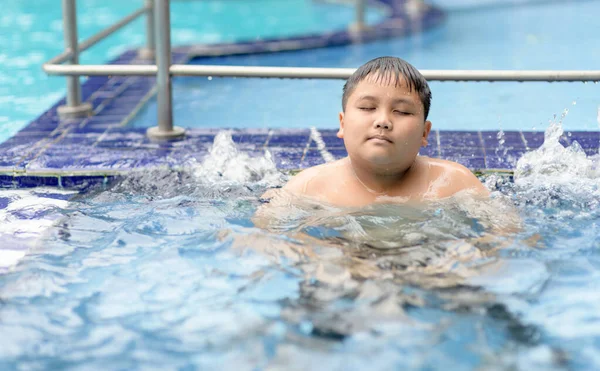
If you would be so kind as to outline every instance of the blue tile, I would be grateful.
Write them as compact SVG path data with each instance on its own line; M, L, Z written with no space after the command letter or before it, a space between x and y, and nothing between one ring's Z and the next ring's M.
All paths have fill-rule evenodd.
M565 147L567 147L571 145L571 140L566 136L568 135L564 134L559 137L559 143L563 145Z
M268 147L270 148L274 147L289 148L297 148L304 149L308 144L310 137L308 132L303 135L280 135L276 134L271 136L269 140Z
M520 132L510 131L506 131L503 136L504 140L503 146L507 148L524 149L525 145ZM484 148L496 148L500 145L499 132L497 131L483 131L481 132L484 143Z
M325 163L325 161L318 150L310 150L306 152L306 153L300 164L300 168L306 168L316 166Z
M456 162L472 170L478 170L485 169L486 167L485 158L483 157L455 157L451 158L448 158L448 160Z
M61 176L60 178L61 186L64 188L73 189L84 190L92 186L104 184L110 181L112 177L102 176Z
M322 137L329 136L333 136L335 137L337 135L338 129L318 129L318 130Z
M153 88L156 84L156 80L155 78L151 78L143 77L129 85L127 89L123 92L137 91L142 92L142 91L147 92L142 95L144 95Z
M334 135L322 135L322 139L325 145L326 149L335 148L339 149L341 148L345 148L343 139L338 138ZM310 147L311 149L315 149L318 148L317 143L313 140L311 138Z
M51 147L60 146L67 147L71 150L75 152L79 152L84 149L82 147L88 147L94 145L100 137L100 134L68 134L57 142L51 145Z
M434 145L430 142L426 147L421 147L419 151L419 154L423 156L434 157L440 157L440 154L437 145Z
M525 152L523 149L518 151L510 151L505 155L500 156L493 154L487 154L486 159L487 168L492 169L514 169L518 160Z
M269 150L273 156L276 166L281 169L295 169L300 168L300 163L303 156L303 150L287 149L273 148L269 148Z
M599 154L600 151L599 148L584 148L584 152L585 152L587 156L593 156Z
M18 132L20 133L8 139L0 144L0 151L10 150L17 146L24 146L24 148L29 148L31 147L40 141L49 138L49 134L31 134Z
M332 149L327 151L336 158L334 159L338 159L345 158L347 155L347 151L344 149Z
M543 144L544 140L544 132L522 132L523 135L527 143L527 147L533 149L540 147Z
M600 132L567 132L567 136L571 142L577 141L582 148L596 148L600 147Z
M469 147L474 147L479 148L483 147L483 143L482 143L478 132L454 131L439 131L439 138L441 147L458 147L462 148Z
M13 175L0 174L0 188L13 188L15 184Z
M19 188L29 188L43 186L56 187L60 184L57 176L41 176L29 175L27 176L15 176L14 178Z
M441 147L441 157L445 158L450 157L483 157L484 153L483 148L479 147L462 148L452 147Z
M256 146L258 148L263 147L267 140L268 136L267 134L254 134L239 132L241 133L236 133L232 134L232 140L237 144L247 144ZM203 140L208 139L210 136L205 136ZM212 136L211 142L215 141L214 140L214 136Z
M135 132L131 132L126 134L122 133L116 133L111 130L101 136L101 141L96 143L96 147L107 148L136 148L140 146L142 142L146 139L146 136Z
M139 102L126 101L122 101L118 99L118 98L112 101L101 110L99 111L99 115L108 116L122 116L124 118L133 111L133 109L137 106Z

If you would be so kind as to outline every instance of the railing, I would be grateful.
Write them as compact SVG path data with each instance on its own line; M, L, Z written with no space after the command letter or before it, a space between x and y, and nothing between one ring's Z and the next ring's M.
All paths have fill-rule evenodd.
M75 0L63 0L63 17L66 51L45 63L42 68L50 75L67 75L67 105L59 107L59 116L68 118L91 115L91 106L87 103L82 103L79 76L110 75L157 76L158 126L148 129L148 135L155 138L172 138L184 135L184 130L173 126L172 117L172 91L171 76L265 77L272 78L346 79L355 71L348 68L307 68L273 67L221 66L187 65L171 64L170 13L170 0L145 0L144 7L127 16L118 22L79 44L77 36ZM146 26L147 40L146 47L139 52L141 56L149 58L156 57L156 65L79 65L79 53L87 49L144 14L148 17ZM458 70L420 70L424 77L431 81L545 81L549 82L570 81L600 81L600 70L592 71L538 71ZM357 18L355 25L364 26L365 0L356 0ZM70 65L60 65L68 60Z

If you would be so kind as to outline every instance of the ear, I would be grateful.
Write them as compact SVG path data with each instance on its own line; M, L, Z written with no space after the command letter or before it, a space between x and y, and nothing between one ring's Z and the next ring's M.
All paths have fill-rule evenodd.
M421 146L424 147L428 145L428 136L430 132L432 125L433 124L429 121L426 121L424 127L422 139Z
M341 139L343 139L344 135L344 112L341 112L340 111L339 116L340 127L337 133L337 137Z

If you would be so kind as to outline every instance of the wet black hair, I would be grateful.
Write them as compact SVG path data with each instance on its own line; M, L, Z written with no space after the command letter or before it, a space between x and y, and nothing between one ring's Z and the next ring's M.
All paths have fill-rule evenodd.
M413 66L400 58L385 56L373 59L358 68L348 79L343 88L342 107L345 112L348 99L358 84L370 75L377 75L377 82L386 79L390 82L393 77L396 82L397 87L401 81L401 77L406 81L409 91L416 91L423 105L424 111L424 118L427 119L431 103L432 95L428 83L419 71Z

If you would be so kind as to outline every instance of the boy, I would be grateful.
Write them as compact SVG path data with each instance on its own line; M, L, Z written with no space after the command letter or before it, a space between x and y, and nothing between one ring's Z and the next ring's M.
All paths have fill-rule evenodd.
M340 126L337 136L343 139L349 156L340 160L306 169L291 179L284 187L288 192L343 207L359 207L378 202L403 202L433 200L451 196L461 191L469 191L476 195L487 196L489 192L468 169L458 163L417 155L421 146L426 146L432 123L427 120L431 99L431 93L426 80L413 66L401 59L393 57L381 57L372 60L357 69L344 85L342 103L343 110L339 115Z

